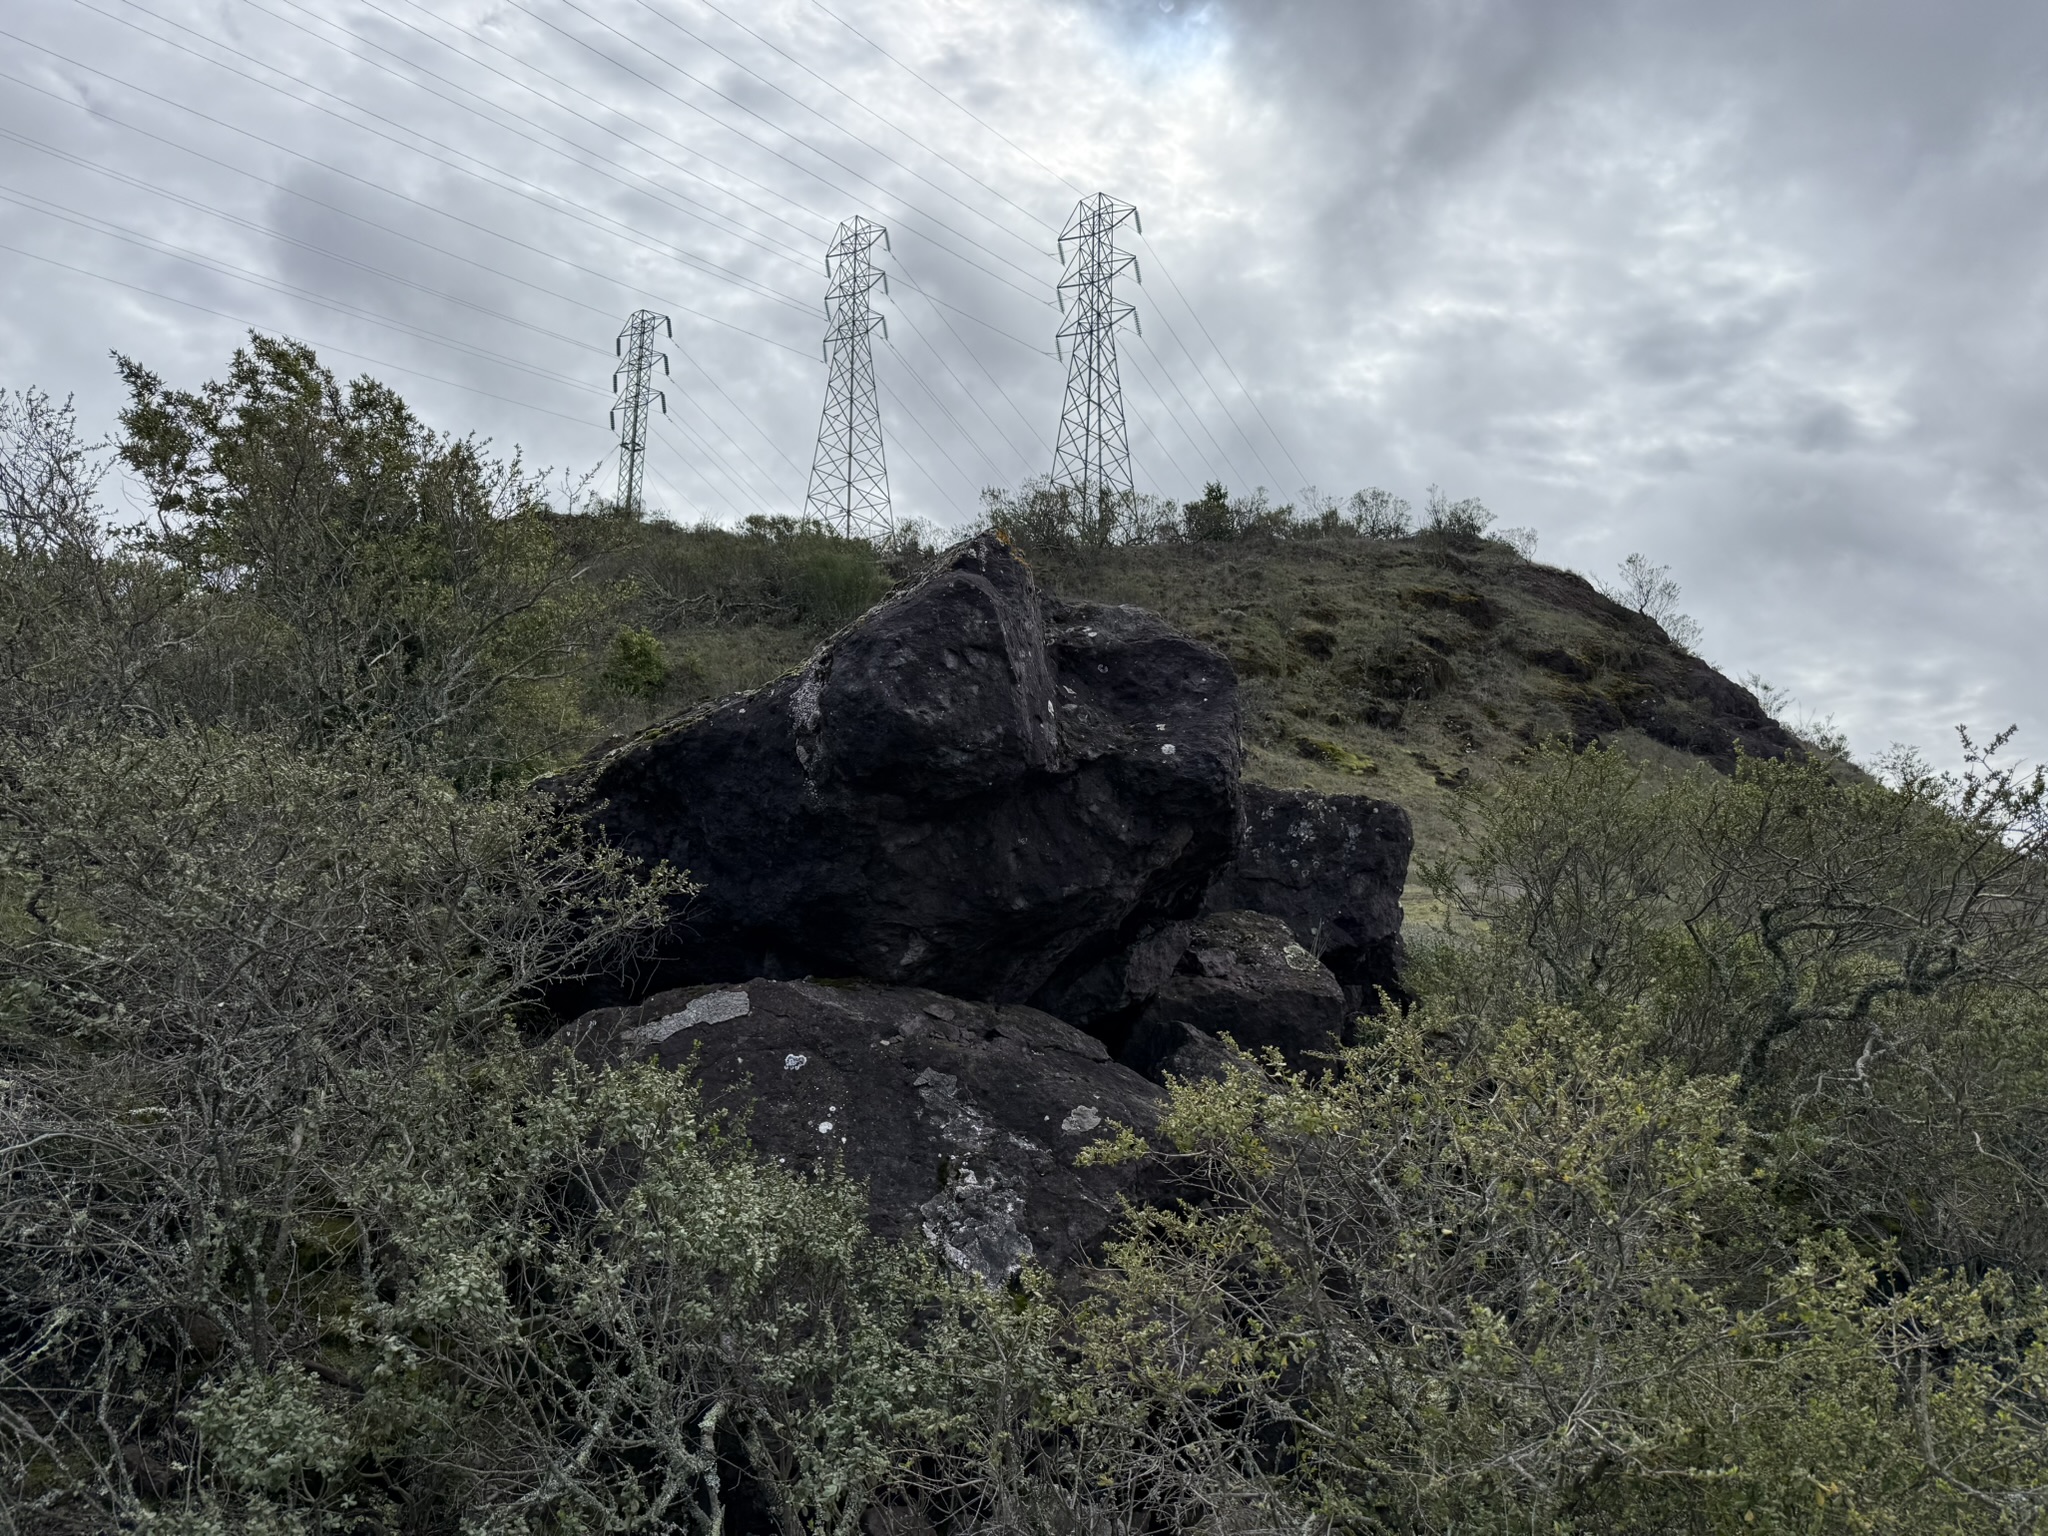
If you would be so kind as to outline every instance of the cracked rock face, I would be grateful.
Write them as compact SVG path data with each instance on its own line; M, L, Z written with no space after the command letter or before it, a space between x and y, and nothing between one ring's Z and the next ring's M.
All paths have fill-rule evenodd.
M1403 912L1400 903L1413 847L1409 815L1397 805L1358 796L1332 796L1246 784L1243 793L1243 823L1234 856L1210 890L1204 907L1207 912L1252 911L1283 919L1295 941L1320 958L1344 986L1353 1010L1376 1007L1375 989L1384 987L1397 994Z
M1029 1006L969 1002L917 987L752 980L740 985L696 986L658 994L637 1007L596 1009L567 1027L558 1038L592 1063L649 1058L696 1074L711 1105L746 1114L746 1131L762 1154L795 1170L815 1170L839 1162L868 1188L871 1221L883 1236L927 1240L957 1268L999 1285L1028 1261L1058 1272L1095 1253L1115 1221L1119 1196L1145 1197L1139 1169L1076 1167L1076 1154L1118 1122L1149 1133L1165 1096L1152 1084L1112 1060L1097 1040Z
M1277 1046L1293 1068L1315 1068L1312 1053L1331 1050L1341 1042L1348 1017L1345 992L1333 974L1293 936L1284 922L1268 914L1236 911L1211 914L1194 925L1185 954L1137 1020L1123 1059L1150 1077L1205 1075L1214 1053L1194 1049L1188 1030L1210 1038L1228 1034L1243 1051L1255 1054Z
M682 983L753 977L855 976L1001 1002L1031 1001L1164 923L1192 916L1235 845L1240 803L1239 712L1235 680L1224 658L1140 610L1042 601L1023 562L996 536L981 536L950 551L931 573L831 639L798 673L657 727L552 786L626 851L689 871L703 890L673 924L653 973L639 976L624 996Z

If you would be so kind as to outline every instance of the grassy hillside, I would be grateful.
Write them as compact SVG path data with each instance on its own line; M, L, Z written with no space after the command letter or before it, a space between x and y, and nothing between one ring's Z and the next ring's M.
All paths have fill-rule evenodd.
M1653 763L1733 765L1737 744L1750 755L1779 757L1793 744L1753 696L1674 644L1655 623L1607 598L1575 574L1527 561L1504 543L1474 539L1461 548L1423 534L1401 539L1247 537L1224 542L1138 544L1032 556L1044 585L1071 598L1145 606L1228 653L1243 680L1251 774L1264 783L1389 798L1411 810L1423 852L1441 851L1451 832L1446 812L1454 796L1548 739L1605 740ZM632 582L625 620L660 643L661 679L640 690L615 690L599 710L609 731L626 731L677 708L763 683L788 668L919 564L913 553L889 562L860 545L769 523L739 533L654 524L613 531L592 553L601 576Z
M1251 774L1269 784L1388 797L1411 810L1424 851L1440 846L1449 829L1444 812L1454 794L1547 739L1602 740L1653 762L1733 765L1737 744L1750 755L1778 757L1795 744L1750 693L1676 646L1656 624L1610 600L1575 574L1527 561L1503 543L1474 539L1463 549L1420 535L1401 539L1273 539L1121 547L1038 559L1047 586L1073 597L1146 606L1228 653L1244 681Z

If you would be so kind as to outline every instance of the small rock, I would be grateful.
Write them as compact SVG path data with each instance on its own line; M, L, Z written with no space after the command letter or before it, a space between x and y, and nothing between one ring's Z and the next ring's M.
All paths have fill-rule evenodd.
M1241 1049L1254 1055L1277 1046L1292 1067L1310 1066L1312 1053L1331 1050L1341 1042L1347 1018L1345 991L1330 971L1293 940L1286 924L1276 917L1251 911L1214 913L1196 923L1181 961L1143 1010L1123 1053L1127 1064L1152 1066L1183 1049L1186 1043L1174 1027L1186 1025L1212 1036L1229 1035Z

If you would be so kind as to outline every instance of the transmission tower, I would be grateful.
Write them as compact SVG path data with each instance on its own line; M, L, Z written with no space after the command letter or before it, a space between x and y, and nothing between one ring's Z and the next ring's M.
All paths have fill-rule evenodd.
M1069 366L1053 472L1053 484L1077 492L1083 518L1099 516L1105 502L1130 494L1133 484L1115 338L1118 325L1128 317L1136 327L1135 307L1115 297L1115 280L1128 271L1141 283L1136 256L1117 250L1116 233L1127 220L1142 234L1137 208L1100 193L1081 199L1059 237L1064 269L1058 290L1063 316L1057 343Z
M829 371L805 513L850 537L886 536L892 522L871 338L877 328L887 340L886 320L871 308L871 295L877 287L887 294L886 276L873 263L874 246L889 247L885 227L858 215L839 225L826 257L828 327L822 350Z
M669 375L668 358L655 348L657 327L672 338L670 318L644 309L634 312L617 338L616 351L622 362L612 378L617 399L609 417L613 429L619 431L619 506L626 515L637 518L643 510L642 491L650 403L657 403L666 415L665 393L653 387L653 369L658 360L664 377Z

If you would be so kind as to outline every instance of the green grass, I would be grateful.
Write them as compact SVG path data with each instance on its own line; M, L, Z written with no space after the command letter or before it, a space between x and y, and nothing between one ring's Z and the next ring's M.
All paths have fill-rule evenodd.
M1677 766L1698 760L1631 728L1623 713L1656 702L1726 746L1709 707L1695 696L1705 671L1649 623L1617 607L1576 576L1527 561L1503 544L1474 540L1461 549L1420 536L1407 539L1250 539L1227 543L1133 546L1033 558L1042 584L1071 598L1143 606L1228 654L1241 676L1250 777L1275 786L1374 796L1402 804L1416 821L1418 854L1440 851L1456 833L1449 813L1460 791L1484 784L1495 769L1548 738L1600 736L1654 762Z

